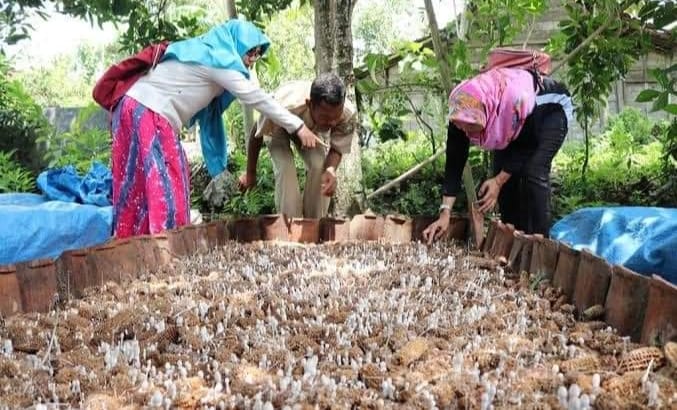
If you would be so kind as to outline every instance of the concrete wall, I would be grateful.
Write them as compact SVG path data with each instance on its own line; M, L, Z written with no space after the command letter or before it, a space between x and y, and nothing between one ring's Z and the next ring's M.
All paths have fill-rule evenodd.
M42 111L48 120L56 129L57 134L61 134L70 131L71 127L79 114L85 108L79 107L47 107ZM181 142L188 157L191 161L199 159L202 155L196 128L194 127L186 131L187 138ZM105 110L99 109L89 119L84 125L85 129L94 129L109 130L109 115Z
M79 107L48 107L43 110L43 113L51 124L56 128L57 134L68 132L80 113L85 108ZM109 117L107 112L102 109L98 109L88 120L84 126L87 129L100 129L105 130L109 128Z

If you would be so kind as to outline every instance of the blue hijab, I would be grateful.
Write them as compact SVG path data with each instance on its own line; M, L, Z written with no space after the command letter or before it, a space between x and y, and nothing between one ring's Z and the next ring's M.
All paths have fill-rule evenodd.
M163 57L163 61L168 60L175 60L185 63L192 63L215 68L236 70L249 79L249 72L241 58L250 50L257 47L262 47L262 54L266 53L271 41L255 26L249 22L235 19L213 28L204 35L170 44ZM222 119L222 115L235 98L231 93L225 90L223 94L215 99L192 118L190 122L191 127L197 120L200 127L200 134L203 157L209 173L212 177L218 175L227 168L227 139Z

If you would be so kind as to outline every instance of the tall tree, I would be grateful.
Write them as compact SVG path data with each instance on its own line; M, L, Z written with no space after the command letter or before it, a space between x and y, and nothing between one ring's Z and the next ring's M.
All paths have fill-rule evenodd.
M315 28L314 32L316 69L317 74L327 72L335 72L345 83L347 90L347 98L355 103L355 80L353 68L353 40L351 24L354 8L357 0L315 0L314 4ZM354 138L351 145L351 154L343 156L341 165L338 171L338 186L333 205L334 212L338 214L351 214L356 212L354 196L360 189L362 175L361 164L361 155L359 143L359 138Z
M245 134L245 138L249 135L249 131L254 125L254 117L253 108L252 108L241 103L240 102L243 113L243 118ZM237 5L235 0L225 0L226 9L228 14L228 19L237 19L238 17ZM255 77L256 74L253 68L252 71L252 76Z

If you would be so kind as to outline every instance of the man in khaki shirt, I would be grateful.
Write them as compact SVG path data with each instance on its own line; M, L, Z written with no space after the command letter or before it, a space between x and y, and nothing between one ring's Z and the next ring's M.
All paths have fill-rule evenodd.
M249 137L246 172L239 179L240 189L245 190L256 185L256 171L259 154L264 140L272 157L275 179L275 200L277 211L291 217L319 218L326 215L330 199L336 188L336 169L340 163L342 155L350 153L351 142L358 128L356 110L351 102L345 99L345 85L335 74L328 73L319 75L314 81L294 81L282 85L274 92L274 98L283 106L303 120L306 126L323 139L330 146L328 150L318 143L314 148L303 148L298 138L263 116L252 129ZM291 145L292 141L304 160L306 171L306 181L302 197L301 195Z

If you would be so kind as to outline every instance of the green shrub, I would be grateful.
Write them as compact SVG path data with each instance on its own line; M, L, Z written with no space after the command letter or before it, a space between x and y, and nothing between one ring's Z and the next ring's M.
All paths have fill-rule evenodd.
M257 185L253 188L243 193L238 194L234 196L224 205L223 212L229 215L244 216L257 215L275 213L274 193L275 185L272 164L268 150L264 147L261 152L258 163L257 178ZM231 154L229 161L229 169L235 177L239 177L246 169L246 152L243 150L237 150Z
M618 115L611 117L605 131L620 134L627 134L635 144L644 144L655 140L661 133L664 128L663 124L658 124L653 122L642 112L635 108L626 108Z
M242 109L242 105L238 102L234 102L224 113L224 124L229 140L233 144L237 147L246 147L246 140L244 126L244 114Z
M662 137L669 131L666 124L655 124L634 109L627 109L612 120L602 134L591 139L588 173L583 176L580 169L584 158L584 147L582 143L568 143L555 158L553 166L553 217L558 218L582 207L612 205L658 206L674 206L677 202L677 195L674 189L661 189L675 177L674 168L672 172L664 166L664 156L665 148Z
M202 195L210 179L205 166L201 160L191 165L191 204L193 208L197 208L205 215L209 215L213 218L219 216L245 216L275 213L274 191L275 183L272 163L269 152L264 145L258 163L256 187L244 193L237 193L226 201L222 209L211 209L210 205L203 200ZM246 170L246 152L238 144L238 148L231 152L229 158L228 169L236 179ZM305 183L305 167L299 154L294 156L300 186L302 191Z
M437 215L442 194L441 187L444 180L445 155L441 155L432 163L422 169L416 174L390 190L371 199L367 205L374 211L382 214L399 213L410 215ZM363 183L366 193L372 192L427 159L432 154L429 140L421 133L411 133L405 140L390 140L368 149L364 149L362 155ZM477 185L486 177L486 171L483 164L481 151L471 147L470 161ZM461 211L466 208L465 193L461 192L456 201L455 210Z
M80 111L69 131L59 135L53 134L38 139L46 148L44 157L49 167L61 167L72 164L82 175L90 169L92 163L96 161L110 167L111 153L111 138L110 131L85 126L90 118L97 113L100 109L97 105L91 104Z
M425 214L436 213L439 202L444 165L444 160L442 156L418 173L390 190L371 199L366 205L375 212L381 213ZM362 161L363 183L366 193L372 192L405 172L431 155L430 145L422 138L417 136L411 136L408 140L394 139L379 144L362 152Z
M191 208L200 210L205 215L212 211L211 210L208 204L203 200L202 195L207 185L210 181L210 178L202 158L191 161L189 165L190 169L190 186L191 190L190 192Z
M25 91L19 82L10 78L10 67L0 53L0 151L15 151L14 157L19 164L34 172L38 172L43 166L42 154L36 141L50 132L50 126L41 109Z
M35 176L29 171L23 168L18 162L13 159L14 151L6 152L0 151L0 193L23 192L31 192L35 190Z
M677 117L674 116L670 124L666 129L664 133L661 137L661 141L664 147L663 154L663 166L666 173L674 175L677 171Z

